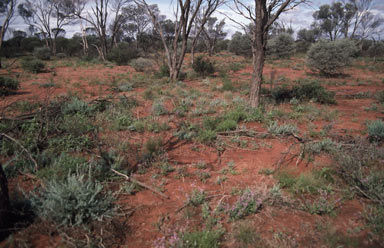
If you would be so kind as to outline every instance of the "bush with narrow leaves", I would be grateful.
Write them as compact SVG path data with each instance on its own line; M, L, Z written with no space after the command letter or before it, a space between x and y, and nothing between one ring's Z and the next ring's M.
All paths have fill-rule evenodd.
M193 68L195 72L201 75L209 75L213 74L215 70L212 62L208 59L201 56L200 56L198 57L197 57L195 62L193 64Z
M38 47L36 48L35 48L33 53L36 58L43 60L50 60L51 56L51 50L47 47Z
M36 73L40 73L44 71L45 69L45 64L40 59L32 58L25 58L21 61L21 65L24 70L29 72Z
M12 78L1 76L0 77L0 96L8 95L15 91L19 88L20 85L18 81Z
M350 64L352 58L357 52L357 48L354 42L350 40L338 40L336 41L320 41L316 44L312 45L307 54L307 64L309 68L315 71L319 71L321 74L330 75L340 74L344 68Z
M53 181L48 183L42 191L30 196L31 203L35 213L43 219L53 221L60 226L64 225L68 226L77 225L84 225L96 220L101 221L104 217L108 217L112 215L114 210L113 202L114 198L111 193L103 193L103 186L98 182L94 182L89 178L85 178L84 175L69 175L66 181Z

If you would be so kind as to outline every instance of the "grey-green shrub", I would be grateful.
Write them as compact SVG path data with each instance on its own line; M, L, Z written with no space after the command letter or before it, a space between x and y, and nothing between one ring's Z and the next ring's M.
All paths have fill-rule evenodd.
M295 51L296 47L295 42L291 35L284 33L283 33L278 36L268 41L267 50L267 55L268 55L273 58L279 59L280 58L288 58L295 53Z
M34 73L38 73L43 72L45 68L45 64L40 59L30 58L25 58L21 61L21 65L24 70L30 72Z
M130 62L130 66L132 66L136 71L140 72L144 72L153 71L154 64L152 60L140 57L140 58L135 59Z
M36 48L35 48L33 53L36 58L43 60L50 60L51 56L51 50L47 47L38 47Z
M307 66L311 69L315 71L319 71L321 74L330 75L340 74L345 67L349 65L353 56L357 53L357 49L356 45L353 41L349 40L326 41L322 40L312 45L307 54Z
M370 140L375 141L380 141L384 140L384 122L381 120L376 120L374 121L368 125L368 132Z
M18 81L12 78L1 76L0 77L0 96L8 95L9 94L18 89L20 85Z
M69 226L74 225L83 225L95 220L101 221L105 217L112 216L114 208L113 204L114 196L110 193L103 194L103 186L98 182L94 182L89 178L85 178L84 175L69 175L67 179L63 182L55 181L49 182L43 190L37 194L32 194L30 198L32 206L36 214L43 219L54 221L56 223L60 226L63 225Z

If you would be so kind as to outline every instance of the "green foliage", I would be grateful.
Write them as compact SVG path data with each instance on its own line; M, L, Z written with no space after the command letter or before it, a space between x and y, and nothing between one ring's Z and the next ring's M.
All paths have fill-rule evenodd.
M168 111L165 106L161 101L155 101L152 106L152 113L157 116L164 115L168 114Z
M198 231L188 232L184 233L181 239L177 245L174 247L187 248L216 248L220 247L220 241L222 237L224 234L224 230L220 229L216 230L204 229L202 231Z
M33 53L36 58L43 60L50 60L51 56L51 52L50 48L46 47L37 47L35 48Z
M226 131L228 131L236 129L237 123L236 121L230 119L226 119L224 120L218 124L218 125L215 130L219 132Z
M21 61L21 65L24 70L33 73L40 73L44 71L45 69L45 64L41 60L33 58L25 58Z
M336 102L334 98L335 97L335 93L330 91L328 91L316 81L307 81L303 80L305 81L300 81L298 85L295 85L293 89L294 95L295 98L301 100L301 101L306 100L313 100L321 104L335 104Z
M87 224L94 220L100 221L105 217L110 216L113 212L113 202L114 198L110 192L103 194L103 186L98 182L94 182L89 178L85 178L84 175L69 175L65 181L57 181L55 180L48 182L46 186L42 191L30 196L31 203L36 214L43 219L54 221L59 226L65 225L67 226Z
M305 101L312 100L321 104L336 104L335 98L335 93L331 91L326 90L318 81L304 80L300 80L297 84L290 88L284 85L276 88L272 90L271 94L273 99L277 102L281 102L293 99L296 99L301 101Z
M250 223L241 223L240 225L236 225L234 237L235 237L236 241L242 245L241 247L247 248L248 247L263 247L261 238L257 233L254 226Z
M149 161L153 160L158 156L164 153L163 141L160 137L156 137L154 138L150 138L144 145L143 159L147 161Z
M368 131L369 139L372 141L383 141L384 139L384 122L381 120L375 120L368 125Z
M241 219L249 215L253 214L257 212L261 209L262 205L262 199L254 192L248 189L246 189L234 204L233 206L228 209L228 213L231 219L236 220Z
M368 197L368 198L378 202L384 207L384 172L382 168L382 162L384 158L384 151L375 144L358 143L352 147L333 154L333 157L336 164L336 172L351 188L356 189L356 193L364 197Z
M288 58L295 53L295 42L291 35L290 35L286 33L282 33L276 37L269 41L268 40L267 50L266 52L268 56L270 56L275 59Z
M37 172L37 176L44 179L49 180L62 181L67 178L68 174L73 174L76 172L77 168L82 166L86 166L86 159L79 157L72 156L67 153L61 153L59 157L55 158L51 164L49 161L43 161L49 159L53 159L46 156L51 155L46 152L39 160L43 163L50 163L43 168L42 168Z
M280 125L275 121L276 122L272 122L268 127L268 132L275 135L281 135L285 136L287 135L296 134L298 131L297 127L294 125L290 124L286 124Z
M194 189L189 197L188 196L187 203L188 205L196 207L204 203L207 199L206 193L203 191L201 191Z
M66 115L64 116L59 128L64 132L68 134L75 136L79 136L93 131L97 128L93 125L93 121L92 121L85 115L81 113L77 113L74 115Z
M119 65L127 65L131 60L139 57L139 53L137 49L133 45L126 43L119 43L117 47L115 47L109 52L107 56L108 60L112 61L118 64Z
M329 186L326 180L318 175L311 173L307 173L301 174L297 176L292 175L285 171L283 171L275 175L277 178L281 187L289 189L290 192L294 194L302 194L306 193L313 194L318 194L322 190L329 191Z
M384 104L384 91L380 91L376 96L378 101L382 104Z
M384 231L384 207L382 206L371 206L367 208L364 214L365 219L368 225L375 234L381 235Z
M16 79L11 78L3 76L0 76L0 96L3 96L8 95L12 93L18 89L19 89L20 84L19 83Z
M249 57L252 55L251 44L251 40L248 34L241 34L240 32L236 32L233 36L232 34L232 38L229 44L228 49L231 52L237 54L235 55L240 55L244 56Z
M235 89L235 88L232 81L228 78L224 78L223 81L223 85L221 89L221 90L226 91L234 91Z
M64 115L72 115L77 113L87 115L85 114L89 114L94 111L94 108L84 101L77 97L73 97L67 102L63 105L62 104L61 110Z
M194 61L193 66L192 66L195 72L200 74L200 76L204 76L213 74L215 70L212 62L208 59L203 57L204 56L200 56L196 58L196 61Z
M142 57L135 59L130 62L130 66L131 66L138 72L149 72L153 71L154 64L152 60L151 59L141 58Z
M316 70L323 74L327 75L331 75L340 74L345 67L350 64L351 59L355 54L357 52L357 48L354 42L350 40L339 40L335 41L320 41L313 45L312 45L307 54L307 66L313 70Z

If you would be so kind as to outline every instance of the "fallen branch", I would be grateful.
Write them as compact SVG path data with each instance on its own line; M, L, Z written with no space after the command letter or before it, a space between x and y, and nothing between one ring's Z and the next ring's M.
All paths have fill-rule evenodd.
M122 176L123 177L128 181L130 181L139 185L140 186L141 186L167 199L169 199L169 197L163 193L156 189L141 182L135 179L117 171L113 169L111 169L111 171L118 175Z
M10 136L8 136L8 135L4 133L0 133L0 135L15 143L16 144L21 147L24 152L27 153L27 154L32 162L33 162L35 167L35 171L39 170L38 169L38 165L36 161L32 156L28 150L21 144L15 139Z

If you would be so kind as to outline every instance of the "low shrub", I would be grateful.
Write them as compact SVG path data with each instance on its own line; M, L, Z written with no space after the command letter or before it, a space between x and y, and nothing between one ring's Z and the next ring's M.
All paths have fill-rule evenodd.
M287 135L296 134L298 131L297 127L295 125L289 124L280 125L276 122L272 122L268 127L268 132L275 135Z
M143 58L140 57L140 58L135 59L130 62L130 66L132 66L136 71L141 72L148 72L153 70L154 65L153 61L149 59Z
M357 48L354 41L348 40L326 41L322 40L312 45L307 54L307 64L309 68L315 71L319 71L321 74L330 75L340 74L344 68L350 64L352 57L357 53Z
M228 213L231 219L236 220L241 219L251 214L253 214L257 212L261 209L263 200L259 197L259 195L252 191L248 189L246 189L235 203L228 211Z
M18 89L20 85L18 81L12 78L7 77L3 76L0 76L0 96L3 96L8 95L12 93Z
M200 74L202 76L210 75L214 73L215 70L212 62L208 59L203 57L204 56L200 56L196 58L196 60L193 64L193 66L192 66L195 72Z
M39 73L43 72L45 68L45 64L41 60L33 58L25 58L21 61L21 65L24 70L30 72L35 73Z
M294 99L302 101L307 101L312 100L318 103L323 104L336 104L335 93L331 91L326 90L318 81L305 80L301 80L295 85L291 88L284 85L273 89L271 93L271 97L278 103Z
M50 48L46 47L37 47L35 48L33 53L36 58L43 60L50 60L51 56L51 52Z
M369 139L372 141L383 141L384 139L384 122L381 120L375 120L368 125L368 131Z
M131 60L139 57L139 53L137 49L133 46L127 43L119 43L118 46L113 48L110 52L107 57L107 59L114 62L118 65L127 65Z
M53 221L60 226L64 225L68 226L83 225L95 220L101 221L105 217L110 216L113 212L113 202L114 198L111 193L102 194L103 186L98 182L94 182L89 178L86 179L83 175L69 175L67 179L63 182L55 181L49 182L42 191L30 196L31 203L34 210L37 215L44 219Z
M335 162L337 174L359 195L370 199L378 203L382 206L384 206L384 189L383 185L384 179L384 172L382 168L382 162L384 159L384 150L375 144L371 144L356 140L354 146L346 148L332 155Z
M267 55L275 59L286 58L288 58L295 53L295 42L291 35L284 33L282 33L268 42L267 49L266 54L267 52Z

